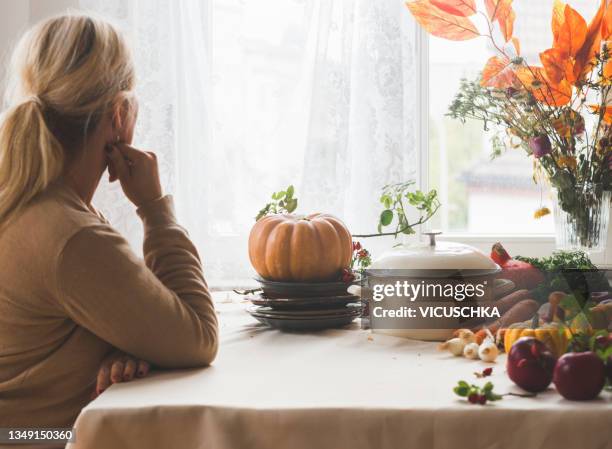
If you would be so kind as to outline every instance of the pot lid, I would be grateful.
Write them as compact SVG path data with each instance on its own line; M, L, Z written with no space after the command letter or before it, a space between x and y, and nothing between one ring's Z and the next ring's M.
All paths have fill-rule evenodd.
M400 269L405 270L476 270L484 272L496 272L501 269L494 261L482 252L471 246L459 243L446 241L436 242L435 237L441 232L427 232L431 242L411 245L402 245L394 248L384 253L372 263L369 269L392 270Z

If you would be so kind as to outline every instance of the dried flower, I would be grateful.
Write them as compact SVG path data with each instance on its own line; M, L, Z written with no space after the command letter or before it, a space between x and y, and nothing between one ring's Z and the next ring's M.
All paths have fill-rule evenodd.
M534 212L534 217L535 219L539 219L545 216L550 214L552 212L546 207L541 207Z
M542 135L529 139L529 148L531 149L532 153L535 158L540 158L546 155L551 153L552 149L551 143L547 135Z
M562 168L567 168L572 170L577 168L577 161L575 157L573 156L568 156L562 155L558 157L557 161L558 165Z

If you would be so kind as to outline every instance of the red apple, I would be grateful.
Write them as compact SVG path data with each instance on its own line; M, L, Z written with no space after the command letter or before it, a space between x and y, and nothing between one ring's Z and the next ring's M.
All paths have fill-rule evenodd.
M605 369L603 361L592 351L585 352L577 352L564 354L557 362L555 368L553 381L560 394L567 399L572 400L588 400L596 398L603 388L606 380Z
M527 391L536 393L545 390L550 384L552 380L556 359L544 343L532 337L522 337L513 344L507 358L507 370L509 378L520 387Z

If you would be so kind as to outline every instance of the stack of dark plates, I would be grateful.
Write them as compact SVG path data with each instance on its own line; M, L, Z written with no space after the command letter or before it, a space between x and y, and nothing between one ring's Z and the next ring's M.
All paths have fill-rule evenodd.
M277 329L294 331L317 330L342 327L348 325L361 314L360 297L346 293L349 284L342 282L312 283L279 282L256 278L262 289L262 293L246 296L253 304L247 311L259 321L269 326Z

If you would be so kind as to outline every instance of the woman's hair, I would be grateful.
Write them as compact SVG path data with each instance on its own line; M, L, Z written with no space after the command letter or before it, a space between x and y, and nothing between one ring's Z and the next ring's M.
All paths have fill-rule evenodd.
M0 225L4 224L33 198L61 176L67 163L82 147L88 132L95 129L102 115L113 107L117 101L127 101L134 84L134 70L128 48L119 32L107 22L85 15L70 14L48 19L36 25L23 36L12 57L7 86L7 107L0 124Z

